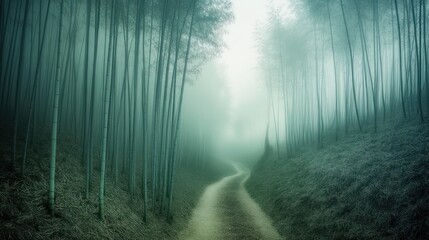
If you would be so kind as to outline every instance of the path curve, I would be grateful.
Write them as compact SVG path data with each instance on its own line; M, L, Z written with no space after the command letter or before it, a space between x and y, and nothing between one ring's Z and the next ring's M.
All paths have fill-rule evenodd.
M217 182L208 186L199 201L186 228L179 236L180 239L187 240L205 240L228 239L260 239L275 240L282 239L273 226L271 221L267 215L263 212L259 206L250 196L244 187L244 183L251 173L240 165L232 164L236 171L235 174L223 178Z

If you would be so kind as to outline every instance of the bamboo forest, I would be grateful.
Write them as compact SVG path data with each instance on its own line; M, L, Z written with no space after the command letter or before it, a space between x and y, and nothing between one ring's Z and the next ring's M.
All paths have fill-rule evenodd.
M0 239L174 239L187 240L268 239L429 239L429 0L0 0Z

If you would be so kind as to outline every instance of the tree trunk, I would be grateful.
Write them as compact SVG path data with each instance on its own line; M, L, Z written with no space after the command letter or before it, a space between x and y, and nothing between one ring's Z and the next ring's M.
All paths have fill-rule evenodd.
M343 0L341 0L341 6L343 19L346 31L348 45L350 57L351 65L352 86L354 103L356 116L360 132L361 130L362 132L362 127L360 122L359 113L357 105L356 93L355 84L354 64L353 57L353 53L351 44L350 39L349 32L345 15L343 3Z
M49 184L49 206L50 214L53 216L55 212L55 176L56 160L57 138L58 112L59 108L60 80L59 78L60 74L60 64L61 36L61 32L63 16L63 10L64 0L61 0L60 13L59 32L56 65L55 90L52 120L52 126L51 149L50 167Z

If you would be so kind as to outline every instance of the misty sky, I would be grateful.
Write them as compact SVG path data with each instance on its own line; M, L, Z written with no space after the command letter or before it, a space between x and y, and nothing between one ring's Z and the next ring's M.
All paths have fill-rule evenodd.
M271 8L287 13L286 0L232 0L233 7L234 19L232 23L227 26L225 34L223 38L226 45L221 55L204 67L194 87L195 90L202 90L209 85L219 98L225 98L225 87L228 95L227 99L210 100L226 104L224 107L227 112L228 119L219 123L213 123L215 138L218 142L215 146L215 152L225 152L230 158L231 156L227 149L236 149L245 146L252 149L250 152L243 149L249 155L262 150L263 142L269 110L267 91L266 87L258 67L257 34L256 35L257 26L263 26L266 19ZM207 83L207 81L217 81L217 83ZM204 95L213 97L213 93ZM212 73L216 71L221 73Z

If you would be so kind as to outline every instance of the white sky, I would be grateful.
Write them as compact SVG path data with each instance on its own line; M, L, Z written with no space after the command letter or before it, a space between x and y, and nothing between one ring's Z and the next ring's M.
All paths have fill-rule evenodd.
M255 38L256 25L264 22L266 17L266 13L268 9L267 4L268 0L232 0L233 5L234 21L228 26L227 33L224 37L227 46L220 58L221 64L225 66L227 80L229 84L231 97L233 102L233 108L237 107L250 96L249 91L255 91L258 86L262 83L257 81L258 77L257 68L258 64L257 59L257 52Z
M256 46L256 27L262 25L266 22L268 13L271 7L286 9L284 6L287 0L232 0L232 4L234 19L232 23L228 25L224 40L226 44L226 48L221 55L215 62L224 70L223 74L226 78L226 81L229 89L230 103L228 110L231 118L230 123L223 132L223 146L218 146L223 149L226 145L236 145L240 143L253 148L262 148L262 144L264 137L267 119L268 104L267 89L258 68L258 54Z
M262 78L258 72L258 55L256 47L256 27L264 24L267 20L267 15L271 8L280 9L286 16L287 6L287 0L231 0L234 16L234 20L227 28L227 32L224 38L227 47L223 52L219 59L220 64L224 67L229 86L232 99L233 110L238 107L249 98L258 97L253 94L258 94L264 87L263 82L258 79Z

